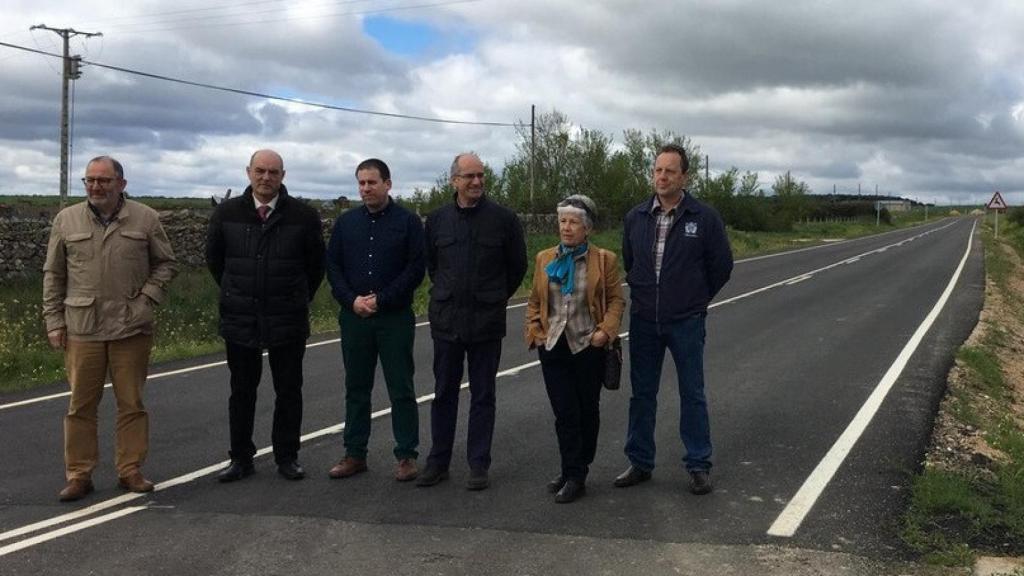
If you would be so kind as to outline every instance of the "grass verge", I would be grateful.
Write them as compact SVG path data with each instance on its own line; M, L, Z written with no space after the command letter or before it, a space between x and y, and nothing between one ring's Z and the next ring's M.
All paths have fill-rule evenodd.
M986 301L981 320L968 342L959 350L924 469L914 482L910 504L903 518L901 534L904 542L928 561L946 565L969 565L978 554L1024 554L1024 361L1020 357L1019 343L1024 332L1024 267L1020 258L1024 251L1024 228L1008 223L1000 223L1000 238L996 239L988 225L983 228L986 275Z

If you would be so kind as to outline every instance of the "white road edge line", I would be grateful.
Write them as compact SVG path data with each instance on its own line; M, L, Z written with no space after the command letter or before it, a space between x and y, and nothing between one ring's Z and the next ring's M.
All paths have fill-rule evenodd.
M974 221L965 252L945 289L929 313L911 337L859 411L825 456L816 467L766 533L771 536L792 537L795 533L874 416L917 348L947 302L961 274L970 253L977 221Z
M820 245L738 260L734 263L739 264L786 255L794 254L829 246L834 246L874 236L867 236L845 240L841 242ZM226 360L158 373L147 376L147 381L191 372L226 365ZM70 396L70 391L53 394L0 405L0 410L8 409L23 406ZM340 338L335 338L309 344L305 347L311 348L340 342ZM526 301L509 306L505 309L512 309L526 306ZM414 326L418 328L428 326L430 322L420 322ZM902 242L877 250L880 252L891 246L900 246ZM877 235L880 236L900 231L899 229ZM103 388L111 388L112 384L108 383ZM952 224L931 230L939 230ZM626 282L621 285L626 286ZM268 355L264 351L264 356ZM807 274L812 274L816 271Z
M58 530L39 535L34 537L5 546L0 548L0 557L51 540L103 523L137 512L146 508L145 506L135 506L122 509L103 516L98 517Z

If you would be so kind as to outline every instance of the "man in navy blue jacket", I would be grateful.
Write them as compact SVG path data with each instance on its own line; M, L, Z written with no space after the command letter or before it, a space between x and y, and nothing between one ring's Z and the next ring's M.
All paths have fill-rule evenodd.
M632 388L629 411L629 423L625 452L630 462L629 468L615 479L615 487L629 487L650 479L655 463L655 420L661 371L666 347L671 354L677 370L681 409L679 431L687 453L683 461L690 476L690 492L700 495L713 491L710 476L712 446L707 407L704 391L703 354L706 315L709 302L728 281L733 267L732 253L722 220L715 210L695 199L686 190L689 164L685 149L674 143L661 148L656 158L653 176L654 196L632 209L625 217L622 255L631 297L630 336L630 376Z
M410 481L418 476L418 412L413 381L414 367L413 352L415 317L412 309L413 295L425 275L423 227L418 216L394 202L389 195L391 187L390 169L382 160L371 158L359 164L355 172L363 207L346 211L336 220L327 251L327 272L333 295L340 305L339 319L346 386L346 424L344 432L345 457L329 471L330 478L344 478L366 471L367 447L371 425L371 394L378 355L392 406L392 426L395 439L394 455L398 461L395 477L397 481Z

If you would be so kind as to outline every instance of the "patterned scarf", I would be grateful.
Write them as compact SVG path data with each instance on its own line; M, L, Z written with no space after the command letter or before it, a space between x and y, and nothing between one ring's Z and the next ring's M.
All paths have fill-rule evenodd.
M586 253L588 249L588 243L585 242L573 248L559 244L557 255L556 259L547 265L545 270L550 280L561 285L561 294L566 295L570 294L574 291L575 277L575 259L579 256Z

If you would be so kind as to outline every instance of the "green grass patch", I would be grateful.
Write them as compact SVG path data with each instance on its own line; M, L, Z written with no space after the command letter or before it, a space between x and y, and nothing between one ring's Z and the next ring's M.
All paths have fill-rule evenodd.
M993 351L991 346L964 346L957 352L957 357L968 369L968 380L975 388L988 395L995 398L1005 397L1007 393L1006 384L997 355Z

